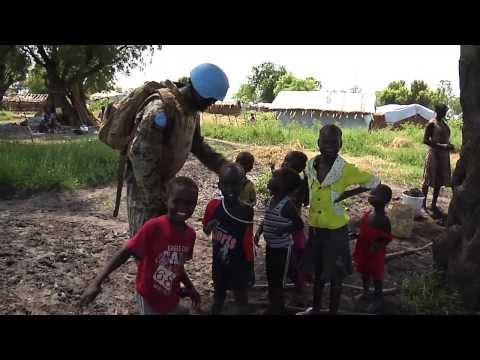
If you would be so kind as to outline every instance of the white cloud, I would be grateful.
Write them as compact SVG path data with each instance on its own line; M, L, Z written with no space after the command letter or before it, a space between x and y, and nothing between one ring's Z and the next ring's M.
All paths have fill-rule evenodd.
M458 83L458 69L459 45L453 45L342 45L189 45L165 45L162 50L155 53L151 63L146 66L144 72L135 71L128 77L121 75L116 83L124 89L134 87L148 80L160 80L167 79L176 80L182 76L188 75L190 70L197 65L204 62L214 63L222 67L229 77L230 87L227 98L232 96L250 73L252 66L268 61L283 65L297 76L304 77L312 75L322 82L324 89L348 89L355 85L370 93L380 90L394 80L404 80L408 83L415 79L424 80L434 88L440 80L450 80L457 95L459 94Z

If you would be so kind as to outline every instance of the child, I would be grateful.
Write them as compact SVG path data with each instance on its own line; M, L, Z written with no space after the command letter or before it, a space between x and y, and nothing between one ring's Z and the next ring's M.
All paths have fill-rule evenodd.
M299 187L301 180L299 175L293 170L289 168L282 168L274 171L268 184L268 188L272 196L266 209L264 219L255 236L255 244L258 245L260 234L263 232L267 245L266 250L266 267L270 308L268 312L275 314L280 314L285 313L284 294L285 279L287 274L290 254L293 243L293 234L303 229L303 222L294 204L289 197L293 190Z
M252 181L247 178L246 174L250 172L253 168L254 162L255 161L254 157L251 153L247 152L240 152L236 158L236 163L242 166L244 170L245 174L244 180L241 191L240 196L240 200L246 204L253 207L255 206L257 201L256 196L255 186Z
M254 256L253 241L253 217L254 213L252 207L240 202L239 197L245 175L243 168L236 163L226 165L221 169L219 177L219 186L224 199L213 199L208 203L203 220L204 232L208 235L212 234L213 246L212 275L214 287L214 302L211 310L212 314L221 314L228 289L233 291L238 313L246 313L248 309L248 290Z
M293 241L294 241L289 269L289 276L294 282L297 295L301 298L303 296L305 284L303 275L300 269L300 265L306 241L305 237L304 228L293 234ZM290 151L285 157L281 167L284 168L290 168L297 172L300 175L305 169L308 158L303 152L297 151ZM308 204L308 184L307 179L305 176L301 181L301 185L290 194L290 199L291 199L298 212L300 217L302 216L302 206Z
M307 245L312 251L315 274L313 307L300 314L320 314L322 294L325 282L330 281L330 301L329 308L331 314L336 314L339 308L343 278L352 272L352 267L347 226L349 222L349 218L344 209L338 205L340 201L374 188L379 184L379 180L374 176L366 172L361 171L353 165L348 163L338 154L342 146L342 132L336 125L331 124L321 127L318 142L320 155L308 161L306 173L308 178L310 207L309 214L309 241ZM360 185L358 188L345 191L349 186Z
M374 289L374 296L373 311L376 312L380 308L382 301L382 293L384 274L386 246L392 239L390 222L385 213L385 207L390 202L392 195L391 189L385 185L378 185L371 193L368 199L369 203L373 206L374 210L366 212L362 219L360 233L355 248L353 256L357 271L362 275L364 292L362 298L367 299L369 294L370 279L373 279Z
M184 268L184 263L192 258L196 232L184 222L192 216L197 203L198 195L198 187L191 179L184 177L176 177L169 183L168 198L168 214L151 219L144 224L137 234L124 245L114 256L88 287L82 296L80 305L88 305L100 293L102 282L115 270L132 256L136 257L138 268L136 282L137 297L141 315L185 314L189 310L179 305L180 297L189 296L195 308L200 305L200 296L195 289ZM181 290L180 283L184 284L185 288Z

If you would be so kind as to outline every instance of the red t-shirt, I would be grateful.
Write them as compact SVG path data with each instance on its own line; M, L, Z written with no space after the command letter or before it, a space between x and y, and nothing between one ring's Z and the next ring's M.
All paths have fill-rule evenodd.
M136 282L136 289L139 293L152 308L159 313L168 313L177 307L180 297L180 277L184 271L184 263L192 258L196 232L189 226L180 231L174 228L167 215L148 220L136 235L126 243L129 250L139 258Z
M391 234L379 229L373 227L368 223L370 210L363 215L359 236L356 243L353 255L353 260L356 266L357 271L363 275L371 276L375 280L383 281L384 276L386 249L385 247L381 248L376 251L372 249L373 242L381 237L389 242L393 239Z

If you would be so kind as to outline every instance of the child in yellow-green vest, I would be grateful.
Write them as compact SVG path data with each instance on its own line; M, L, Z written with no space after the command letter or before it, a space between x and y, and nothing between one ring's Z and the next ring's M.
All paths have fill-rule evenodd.
M342 144L342 132L339 127L331 124L321 127L318 142L320 154L308 161L306 171L308 180L310 207L308 220L309 226L309 241L307 245L311 250L315 271L313 306L300 314L316 314L320 313L323 289L326 282L330 281L330 300L329 309L331 314L336 314L339 309L343 278L352 273L352 263L349 242L348 229L349 217L343 207L339 203L345 199L375 188L380 182L378 178L367 172L362 171L353 165L345 161L339 154ZM350 190L346 189L356 185L359 187Z

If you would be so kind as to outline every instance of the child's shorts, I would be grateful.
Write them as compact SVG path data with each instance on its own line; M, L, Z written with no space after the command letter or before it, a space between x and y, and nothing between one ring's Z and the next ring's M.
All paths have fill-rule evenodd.
M138 292L136 292L136 296L140 315L188 315L190 312L189 308L188 308L184 306L179 303L176 308L172 311L165 314L160 314L155 311L144 299Z
M267 245L266 250L266 269L268 284L269 288L283 288L285 284L290 261L291 247L285 248L273 248Z
M341 228L332 230L327 229L309 228L309 239L305 251L302 267L303 271L307 273L313 274L317 273L321 275L322 280L329 281L335 275L345 276L352 273L352 262L350 248L350 241L347 226Z
M214 286L214 290L222 291L227 290L239 290L248 289L252 283L252 277L253 267L251 262L243 261L238 261L235 263L226 265L214 261L212 264L212 278Z

